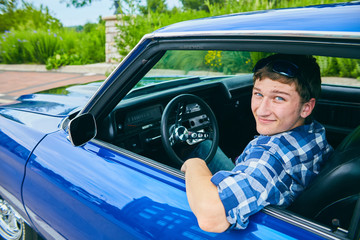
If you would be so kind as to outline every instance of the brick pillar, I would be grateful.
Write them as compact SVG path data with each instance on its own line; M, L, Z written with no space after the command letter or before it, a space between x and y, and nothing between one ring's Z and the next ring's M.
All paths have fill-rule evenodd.
M115 40L117 35L119 34L118 29L116 26L119 22L118 16L116 15L111 15L113 16L102 17L105 22L105 26L106 30L105 29L106 39L106 44L105 48L106 62L109 63L117 63L119 62L121 57L117 49Z

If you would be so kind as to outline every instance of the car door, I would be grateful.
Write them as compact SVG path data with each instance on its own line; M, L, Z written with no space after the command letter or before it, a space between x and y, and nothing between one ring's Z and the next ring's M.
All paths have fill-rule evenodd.
M135 160L127 154L116 152L93 143L89 143L81 147L73 147L67 138L67 134L63 130L46 137L36 149L31 157L27 166L23 190L23 196L27 211L35 227L47 238L62 239L116 239L120 236L127 239L136 238L157 238L158 231L161 227L173 225L175 230L181 229L182 221L188 224L195 224L194 216L190 212L185 196L183 179L168 173L170 171L160 171L154 167ZM172 210L169 214L165 214L167 208ZM134 221L141 218L145 221Z

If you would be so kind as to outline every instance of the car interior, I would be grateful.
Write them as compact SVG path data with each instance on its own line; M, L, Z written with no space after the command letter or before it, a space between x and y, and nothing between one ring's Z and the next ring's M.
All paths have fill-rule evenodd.
M211 59L210 64L193 62L189 65L182 65L186 58L176 60L180 63L176 66L168 63L173 59L171 54L165 54L161 59L111 112L99 125L96 139L156 161L171 168L179 169L182 163L172 159L164 147L161 134L162 115L168 104L172 99L182 94L190 94L199 97L209 105L216 118L219 135L219 146L227 156L234 160L240 154L247 144L256 134L255 122L250 109L253 81L251 72L253 63L242 55L237 58L239 62L229 63L223 63L231 66L243 63L247 67L242 69L224 69L216 56L216 52L211 54L207 51L205 59L208 55ZM360 81L355 79L354 86L342 83L328 82L326 74L323 79L322 92L312 116L316 120L325 126L328 140L335 150L331 158L317 177L287 210L294 214L328 226L332 231L353 232L359 231L360 207L360 144ZM178 109L170 111L167 126L173 126L180 122L188 130L200 134L215 131L209 117L198 102L189 101L184 103L184 114L179 121ZM189 139L184 143L174 146L174 150L178 156L186 156L185 152L189 151L202 139ZM178 66L185 66L189 68L182 71L176 71ZM223 74L212 74L217 71Z

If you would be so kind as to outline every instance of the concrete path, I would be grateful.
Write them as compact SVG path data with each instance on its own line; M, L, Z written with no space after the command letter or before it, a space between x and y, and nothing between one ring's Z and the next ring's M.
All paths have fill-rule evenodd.
M18 97L24 94L29 94L45 90L68 85L86 83L106 79L106 74L109 74L117 65L102 63L98 64L96 64L73 66L67 66L57 70L53 70L49 71L45 69L45 66L41 65L6 65L0 64L0 104L8 103L13 101Z

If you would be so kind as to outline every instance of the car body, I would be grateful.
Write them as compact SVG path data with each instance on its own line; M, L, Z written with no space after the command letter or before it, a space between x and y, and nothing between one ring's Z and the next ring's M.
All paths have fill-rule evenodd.
M208 113L202 111L204 106L192 100L185 105L188 116L186 127L198 135L219 128L218 144L233 159L256 134L254 120L249 109L252 89L252 67L256 59L269 53L308 54L319 56L322 66L336 58L342 72L359 69L360 47L360 2L350 3L244 13L188 21L165 27L145 36L104 82L65 88L66 94L41 93L22 96L17 102L0 106L0 200L2 224L2 229L8 230L8 238L24 238L30 234L21 235L25 231L34 231L44 239L346 239L359 239L359 191L354 184L348 184L350 197L355 197L356 208L353 201L350 210L344 211L347 225L324 222L295 209L281 209L269 206L251 217L249 226L244 230L230 230L220 234L205 232L200 229L187 201L184 176L180 170L181 162L171 156L172 152L163 143L172 137L166 136L172 125L163 122L179 121L177 113L171 110L163 117L167 104L175 97L185 94L195 95L207 103L214 113L218 125L209 126L208 122L213 120ZM329 142L336 148L346 136L360 125L360 86L356 77L326 76L322 80L341 82L323 84L321 96L314 117L325 126ZM349 69L341 68L340 62L356 65ZM198 143L191 139L186 146L190 148ZM296 209L308 209L312 203L309 199L310 204ZM354 171L360 168L356 162ZM360 179L356 171L354 179Z

